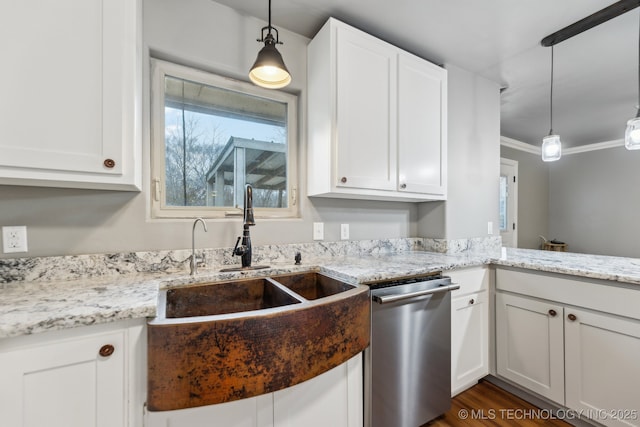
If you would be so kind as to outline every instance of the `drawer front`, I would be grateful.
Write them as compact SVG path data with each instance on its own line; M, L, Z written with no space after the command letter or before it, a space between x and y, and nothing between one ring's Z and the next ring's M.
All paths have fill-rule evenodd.
M486 267L470 267L472 268L467 268L449 271L444 273L444 275L451 277L453 283L458 284L460 288L452 292L452 298L455 298L459 296L477 292L488 289L489 281L489 269Z
M568 275L564 276L542 272L531 272L500 268L496 268L496 289L554 301L569 305L582 307L604 312L611 313L640 320L640 285L628 285Z

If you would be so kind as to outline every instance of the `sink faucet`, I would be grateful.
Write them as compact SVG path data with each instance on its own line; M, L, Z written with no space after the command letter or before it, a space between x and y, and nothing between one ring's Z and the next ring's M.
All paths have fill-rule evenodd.
M205 232L208 232L206 224L202 218L196 218L193 224L192 229L192 252L190 264L190 275L195 275L197 272L197 259L195 253L195 229L198 222L202 223Z
M252 187L250 184L246 184L245 187L243 225L243 235L238 237L233 252L233 256L241 256L241 263L243 268L251 267L252 255L252 248L249 227L255 225L253 210Z

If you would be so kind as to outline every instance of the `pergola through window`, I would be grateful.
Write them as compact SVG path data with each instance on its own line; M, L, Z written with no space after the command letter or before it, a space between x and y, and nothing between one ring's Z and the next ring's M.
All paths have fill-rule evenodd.
M256 205L282 208L286 206L287 195L286 162L286 145L270 142L243 138L231 137L222 151L217 161L207 173L206 179L208 190L207 206L227 206L232 205L240 208L243 204L244 184L251 184L253 188L253 195ZM257 199L261 199L259 205Z

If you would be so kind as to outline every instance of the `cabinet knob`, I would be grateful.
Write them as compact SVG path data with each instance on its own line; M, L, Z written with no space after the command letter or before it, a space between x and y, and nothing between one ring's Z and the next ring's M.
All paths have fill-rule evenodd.
M345 183L347 182L347 178L346 177L342 177L340 181L342 182L340 183Z
M99 351L99 355L103 357L107 357L111 356L114 352L115 350L114 346L110 344L106 344L101 347Z
M578 319L577 318L576 315L572 314L570 314L567 316L570 321L574 321Z
M113 168L115 165L115 161L112 159L111 159L107 158L109 159L105 159L103 163L105 167L109 168Z
M407 186L406 183L402 183L400 186L401 189L406 189Z
M472 305L476 302L475 301L473 298L469 300L469 304Z
M548 313L551 317L555 317L557 314L557 312L555 310L551 309L548 312Z

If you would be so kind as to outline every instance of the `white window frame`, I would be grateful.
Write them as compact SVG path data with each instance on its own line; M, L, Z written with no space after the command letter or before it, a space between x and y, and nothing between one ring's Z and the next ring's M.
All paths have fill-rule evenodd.
M157 59L151 59L151 170L150 193L152 218L170 218L175 219L201 217L206 218L221 218L242 216L242 208L208 206L200 207L166 206L163 193L165 186L165 100L164 92L165 76L169 76L235 91L287 104L287 186L288 208L254 208L254 215L259 218L299 218L297 162L297 147L298 137L297 124L298 96L280 91L262 88L249 83L217 75L212 73Z

